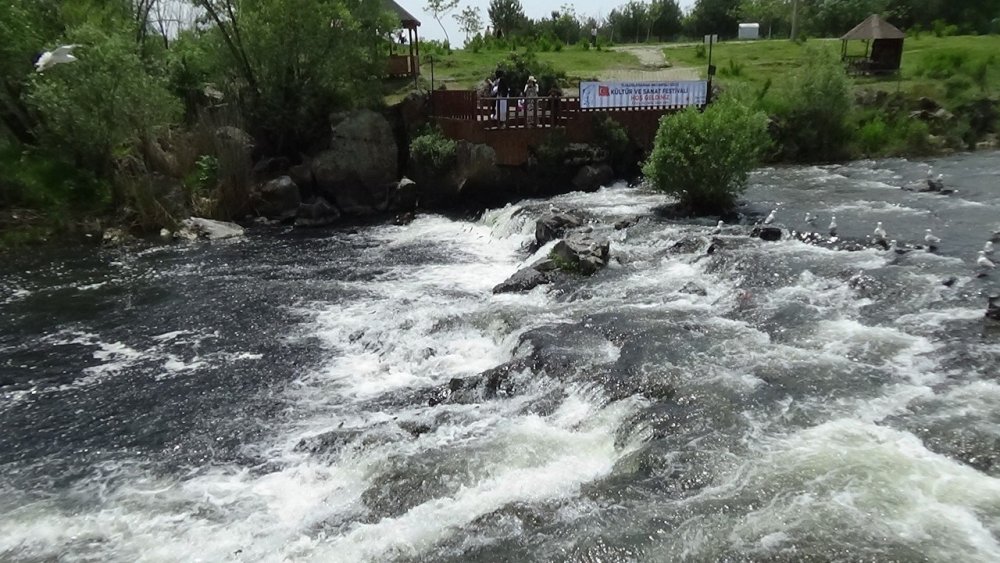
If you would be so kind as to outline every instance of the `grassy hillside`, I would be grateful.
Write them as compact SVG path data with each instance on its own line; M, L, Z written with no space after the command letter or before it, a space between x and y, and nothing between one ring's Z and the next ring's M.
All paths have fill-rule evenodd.
M901 90L943 99L1000 92L1000 36L977 36L939 37L925 35L918 38L907 38L904 44L903 66L900 75L887 77L859 77L854 82L859 87L876 87L887 90ZM760 87L770 81L773 89L779 89L796 71L807 48L823 49L839 56L842 43L838 40L811 40L802 44L784 40L769 40L753 42L727 42L714 46L713 61L718 68L718 80L723 84L742 83ZM703 76L708 63L707 56L702 46L689 44L664 46L664 55L673 65L699 67ZM849 46L849 54L863 54L863 42L852 42Z

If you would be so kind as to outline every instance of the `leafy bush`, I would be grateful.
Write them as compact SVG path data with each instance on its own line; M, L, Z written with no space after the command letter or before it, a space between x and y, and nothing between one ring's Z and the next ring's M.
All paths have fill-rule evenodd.
M701 112L692 107L678 114L664 116L661 120L653 150L642 171L655 188L679 198L681 205L694 212L707 214L727 211L732 208L738 195L743 192L750 173L758 164L767 144L767 115L728 95Z
M803 66L793 80L790 89L778 103L774 113L780 125L777 140L785 159L802 162L842 160L850 156L849 146L853 134L848 120L853 106L850 82L840 63L826 52L816 49L808 49Z
M416 164L436 175L445 173L455 164L457 149L457 142L444 136L439 129L429 128L411 141L410 150L411 157Z
M698 59L704 59L707 57L707 53L706 48L704 44L697 44L695 47L695 57Z
M604 116L594 121L593 127L596 144L607 151L611 166L620 172L628 165L628 155L631 144L627 131L619 122L608 116Z
M890 132L888 127L884 120L880 117L876 117L859 128L857 141L860 149L864 155L871 156L877 155L885 150L889 140Z
M131 152L142 140L154 137L176 121L180 114L180 103L168 92L166 81L146 71L133 39L122 35L108 35L94 27L85 26L74 31L70 38L72 42L87 45L78 52L79 62L62 66L35 77L28 93L29 104L41 119L39 138L48 149L67 156L79 167L107 178L113 169L115 159Z
M591 45L589 41L585 40L581 40L578 44L581 50L586 51L590 51L591 47Z

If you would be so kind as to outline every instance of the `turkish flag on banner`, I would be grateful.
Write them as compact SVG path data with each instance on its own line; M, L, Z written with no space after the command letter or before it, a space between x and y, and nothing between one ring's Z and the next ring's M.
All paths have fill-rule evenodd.
M607 86L599 86L598 91L598 95L601 97L609 97L610 95L610 88Z

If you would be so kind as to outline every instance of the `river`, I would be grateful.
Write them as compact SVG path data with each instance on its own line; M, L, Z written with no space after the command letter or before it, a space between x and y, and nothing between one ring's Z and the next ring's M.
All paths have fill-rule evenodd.
M777 206L778 225L803 231L806 211L819 214L821 232L835 212L842 239L861 240L882 220L891 239L919 245L927 227L944 240L936 252L840 251L795 240L768 243L747 237L748 227L728 226L715 253L705 254L711 222L674 222L655 213L665 197L627 185L510 205L471 221L424 214L408 226L370 226L304 233L263 226L239 241L116 249L71 248L6 257L0 276L0 560L17 562L166 561L581 561L1000 561L1000 330L984 321L985 293L1000 290L1000 272L977 278L976 253L1000 222L1000 153L976 153L930 162L959 193L949 196L902 191L926 177L928 163L899 160L759 170L746 196L761 217ZM591 278L566 280L522 294L493 295L490 289L528 262L535 220L552 206L585 211L612 242L612 264ZM614 222L637 215L639 224L616 232ZM702 248L681 253L675 243L694 239Z

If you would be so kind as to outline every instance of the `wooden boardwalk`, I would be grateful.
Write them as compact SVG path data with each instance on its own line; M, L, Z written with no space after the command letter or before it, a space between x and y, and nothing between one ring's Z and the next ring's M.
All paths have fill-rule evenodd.
M598 109L582 109L579 97L495 98L481 98L476 91L434 91L431 100L431 118L447 137L487 145L496 151L498 165L519 166L528 162L532 148L542 144L553 135L562 135L570 143L591 143L595 141L595 122L606 117L613 119L624 127L632 141L640 148L647 151L652 148L661 117L684 110L686 106L642 107ZM507 112L499 111L502 118L498 118L498 111L505 104Z

